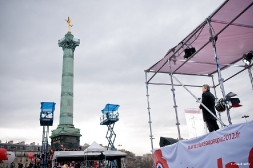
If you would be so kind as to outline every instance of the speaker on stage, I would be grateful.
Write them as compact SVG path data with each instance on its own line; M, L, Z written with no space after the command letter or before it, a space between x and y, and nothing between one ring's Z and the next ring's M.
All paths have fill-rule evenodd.
M160 139L159 146L162 147L173 144L178 142L178 140L176 139L165 137L160 137Z

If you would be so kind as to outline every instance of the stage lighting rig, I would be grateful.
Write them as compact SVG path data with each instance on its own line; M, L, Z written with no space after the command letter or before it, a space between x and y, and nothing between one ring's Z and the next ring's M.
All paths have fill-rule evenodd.
M193 46L192 48L188 48L184 50L185 53L184 58L187 59L191 56L192 56L192 53L193 55L196 51L196 50Z
M248 65L250 65L253 58L253 53L251 52L247 53L249 54L244 54L243 57L243 62Z
M230 109L233 107L238 107L243 106L239 104L240 102L239 98L231 98L237 95L236 94L232 92L230 92L224 97L226 98L222 98L218 100L215 106L215 109L219 112L224 112L226 109L226 104L229 110Z

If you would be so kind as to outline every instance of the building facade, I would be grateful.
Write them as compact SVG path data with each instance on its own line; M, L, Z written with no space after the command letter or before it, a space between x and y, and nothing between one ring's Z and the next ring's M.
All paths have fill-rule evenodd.
M27 157L30 152L32 152L35 154L39 154L40 152L40 148L41 146L37 144L36 146L34 142L29 145L24 143L26 142L22 141L18 143L13 143L13 141L9 141L5 143L2 143L0 140L0 148L5 148L8 152L12 152L16 154L14 155L16 156L13 162L13 163L8 164L4 163L0 163L0 167L3 168L9 168L13 167L14 168L18 168L22 163L23 167L28 167L28 165L33 161Z

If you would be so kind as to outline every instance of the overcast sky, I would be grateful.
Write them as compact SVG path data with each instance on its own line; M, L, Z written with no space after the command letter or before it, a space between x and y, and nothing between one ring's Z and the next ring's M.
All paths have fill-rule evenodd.
M119 120L115 125L115 132L117 136L115 142L115 147L127 149L138 155L150 153L151 147L149 136L148 114L144 71L161 59L169 49L175 46L217 8L224 1L218 0L169 0L153 1L135 0L121 1L102 0L94 1L89 0L77 1L56 0L52 1L39 1L27 0L21 1L1 0L0 11L0 79L0 138L3 142L12 140L16 143L23 140L28 144L32 142L41 143L42 129L39 124L40 102L56 102L54 124L49 130L55 129L59 123L62 63L63 55L62 48L58 47L58 40L64 37L68 29L65 19L69 16L72 20L73 27L71 29L74 37L80 39L80 46L76 47L74 62L74 126L81 129L81 145L95 141L107 146L106 132L108 127L100 125L101 111L107 103L119 104ZM174 108L170 86L158 86L150 85L149 88L152 124L155 148L159 147L159 137L161 136L177 138L177 133ZM226 92L232 91L238 94L243 106L239 108L231 110L232 123L246 122L241 118L244 114L251 116L247 119L252 121L252 90L248 73L245 71L224 84ZM199 107L196 101L182 87L176 87L176 92L181 133L183 138L188 138L189 136L183 109ZM186 84L191 80L200 85L205 83L212 84L211 80L200 77L195 79L184 76L177 77ZM225 78L237 72L239 68L230 68L222 72ZM189 88L197 97L201 96L201 88ZM169 75L163 75L162 80L169 81ZM223 121L227 124L226 114L222 114ZM218 97L222 97L218 87L217 91ZM215 83L219 82L215 77Z

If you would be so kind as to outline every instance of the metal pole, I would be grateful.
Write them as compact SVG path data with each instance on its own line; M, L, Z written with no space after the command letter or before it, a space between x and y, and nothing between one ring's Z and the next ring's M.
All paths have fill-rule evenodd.
M225 95L226 97L224 86L223 84L224 80L222 77L219 62L218 64L218 59L216 49L216 41L212 33L212 30L211 25L208 18L207 20L206 18L206 20L208 24L210 36L210 40L211 40L214 53L214 58L216 62L217 69L218 75L218 80L220 84L221 91L224 99L225 100ZM228 105L228 103L229 102L225 101L226 106L228 121L230 125L232 124L229 110Z
M149 119L148 124L149 122L150 136L151 145L152 159L153 157L153 138L154 140L152 132L152 127L151 123L152 125L151 117L150 108L151 110L150 106L149 97L148 87L147 76L147 71L145 71L146 88L146 92L147 102L148 108L147 106ZM155 166L154 163L154 158L153 161L153 166Z
M42 154L44 154L45 148L45 133L46 135L45 131L45 127L43 124L43 136L42 143L41 155L41 159L40 163L41 163L43 168L44 168L44 156ZM42 156L43 156L43 157L42 158Z
M231 76L225 80L224 79L223 83L229 80L242 72L247 69L249 69L245 67L243 68L245 69L243 69ZM249 65L248 67L250 66L252 69L253 64ZM221 84L217 84L215 87L219 86Z
M217 102L217 100L216 88L215 85L213 75L211 75L213 84L214 94L215 92L215 98Z
M230 25L238 18L250 8L253 4L253 2L251 3L242 11L233 19L228 23L227 24L227 25L220 30L216 35L217 36L221 33ZM209 24L209 21L208 22Z
M251 66L249 66L248 69L248 71L251 83L252 87L252 91L253 89L253 78L251 70ZM245 64L246 67L249 65Z
M47 154L49 150L48 149L48 138L49 130L49 126L47 126L46 139L46 147L45 156L45 160L44 167L47 168L47 164L48 156Z
M216 116L202 103L195 95L191 93L192 92L188 90L176 77L172 75L172 77L184 87L195 99L195 100L203 106L210 114L214 117L224 126L227 126Z
M218 97L217 99L216 89L213 76L212 74L211 78L212 76L213 87L215 95L215 101L217 104ZM221 114L222 113L218 112L219 119L221 120ZM223 127L222 123L221 126L222 127Z
M176 103L175 92L173 80L172 75L171 63L169 59L168 62L169 60L170 75L172 89L171 90L173 94L173 96L174 106L173 106L175 110L176 120L177 124L176 122L178 133L178 139L181 140L180 127L179 128L180 122L179 124L178 116L177 107L178 107Z

